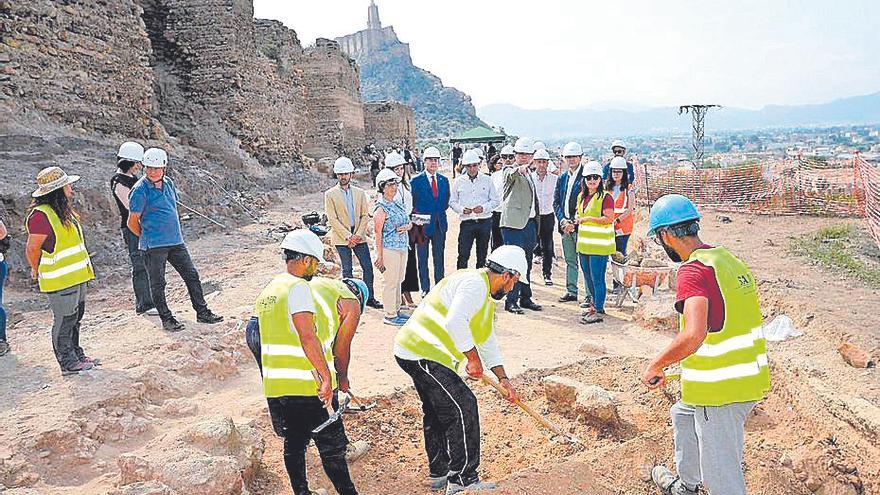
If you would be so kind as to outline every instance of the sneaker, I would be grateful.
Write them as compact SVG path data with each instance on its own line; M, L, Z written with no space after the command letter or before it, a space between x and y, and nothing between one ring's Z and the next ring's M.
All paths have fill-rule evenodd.
M99 366L103 363L102 362L100 358L93 358L86 356L84 356L81 360L86 363L90 363L94 366Z
M557 300L560 302L568 302L577 301L578 299L576 294L574 294L566 293Z
M366 306L370 307L374 309L383 309L384 307L379 301L372 297L367 300L366 305Z
M62 370L62 376L66 376L75 375L85 371L93 369L94 365L90 363L82 361L78 362L69 368Z
M441 476L429 476L427 480L429 486L432 491L437 491L446 488L447 484L447 478L446 474Z
M206 310L205 312L197 315L197 321L200 323L213 324L218 323L224 320L224 317L216 314L209 310Z
M348 463L353 463L360 459L370 451L371 445L367 442L362 440L358 440L348 444L346 451L345 458Z
M544 277L544 282L546 286L553 286L553 283L550 277Z
M653 467L651 474L652 480L664 495L698 495L699 489L691 490L681 482L680 477L676 475L664 466L657 465Z
M389 317L387 316L383 318L383 323L385 324L399 327L403 325L406 321L407 320L403 320L399 317Z
M481 491L489 491L494 490L498 487L495 483L478 481L465 486L460 485L453 483L448 483L446 491L446 495L451 495L466 491L470 492Z
M413 314L409 312L399 311L397 315L397 318L405 321L409 319L412 315Z
M603 318L597 313L593 313L591 314L585 315L579 320L583 324L590 324L602 322Z
M0 340L0 356L2 356L6 354L10 351L10 347L7 342L8 341L2 340Z
M541 264L543 260L542 257L542 256L537 255L533 257L533 263L536 264Z
M162 321L163 330L170 332L176 332L184 330L185 328L184 324L180 322L173 317L171 317Z
M151 316L158 316L158 309L154 307L151 307L147 308L140 308L136 309L136 313L140 315L145 314Z

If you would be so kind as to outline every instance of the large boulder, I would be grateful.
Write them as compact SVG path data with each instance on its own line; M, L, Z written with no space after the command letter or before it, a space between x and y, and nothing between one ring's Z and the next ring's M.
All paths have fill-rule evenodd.
M550 375L543 379L545 394L550 410L592 426L616 428L620 423L616 405L610 393L603 388L593 385L587 385L570 378L554 375Z
M262 438L255 429L245 425L237 425L228 417L217 417L196 424L183 431L161 437L151 442L138 452L123 454L118 461L120 472L119 485L133 493L140 489L159 490L154 493L184 493L194 495L240 495L245 493L245 484L253 479L261 462L265 446Z

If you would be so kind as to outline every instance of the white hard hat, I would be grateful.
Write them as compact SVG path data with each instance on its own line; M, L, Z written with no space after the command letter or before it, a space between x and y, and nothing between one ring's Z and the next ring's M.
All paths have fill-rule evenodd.
M473 150L467 150L464 154L462 160L462 164L466 166L472 164L478 164L482 161L480 155L476 151L472 149Z
M571 156L583 156L583 150L580 144L575 142L569 142L563 147L562 155L566 157Z
M546 149L546 145L542 142L541 141L537 141L535 142L534 142L533 146L536 151L542 149Z
M502 148L500 152L501 155L512 155L515 153L513 145L507 144L502 147Z
M516 140L514 147L514 153L533 154L534 152L534 146L531 140L527 138L522 137Z
M513 245L505 245L496 249L487 257L487 261L495 264L506 270L514 271L520 274L520 282L528 285L527 275L528 265L526 258L525 252L521 247Z
M434 147L435 146L430 146L425 149L423 155L423 159L441 159L441 154L438 148Z
M334 174L343 174L352 173L355 171L355 167L350 159L344 156L337 158L334 164L333 171Z
M610 169L618 169L627 170L627 164L625 158L617 156L613 158L610 162Z
M396 152L391 152L386 155L384 162L384 167L390 169L405 164L406 162L403 156Z
M612 149L616 147L620 147L626 149L625 143L621 140L617 139L612 142L611 147Z
M117 158L138 162L142 162L144 155L144 150L143 146L136 142L129 141L122 144L119 149L117 154Z
M541 148L543 149L537 149L534 154L533 156L533 160L549 160L550 158L549 154L546 150L546 149Z
M290 232L286 235L281 244L282 249L291 251L311 256L317 258L319 263L326 263L323 256L324 250L324 245L319 237L314 233L307 229L299 229Z
M392 170L387 167L381 170L380 170L376 177L376 185L378 189L384 183L392 180L399 181L400 177Z
M142 163L145 167L156 168L163 168L167 167L168 157L164 149L158 148L149 148L144 153Z
M592 160L587 163L582 169L582 176L585 177L589 175L599 175L600 179L603 174L602 167L598 161Z

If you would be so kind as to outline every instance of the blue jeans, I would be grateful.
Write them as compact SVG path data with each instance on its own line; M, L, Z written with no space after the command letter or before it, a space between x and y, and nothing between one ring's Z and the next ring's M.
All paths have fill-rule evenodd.
M0 261L0 340L5 341L7 338L6 333L7 315L4 307L3 306L3 289L8 273L8 266L6 261Z
M598 311L604 311L604 306L607 294L606 293L607 289L605 279L606 270L608 261L608 256L579 254L579 258L582 272L586 281L589 294L592 295L594 307Z
M438 227L435 227L433 236L427 236L424 243L416 246L416 250L418 262L418 269L421 291L426 292L430 290L430 276L428 268L428 249L430 243L431 254L433 261L434 283L438 283L445 277L444 258L446 232Z
M346 245L339 245L335 246L340 258L343 277L348 278L353 277L353 266L352 251L357 258L363 272L363 279L369 290L371 298L375 299L375 294L373 286L374 282L374 278L373 267L368 243L364 242L354 246L354 248L350 248Z
M525 252L528 268L526 274L521 274L521 279L524 275L527 281L531 282L530 275L532 266L533 254L534 249L537 243L537 223L535 218L529 220L523 229L516 229L504 227L500 228L506 245L513 245L521 247ZM517 282L512 290L508 294L506 300L506 305L522 303L532 300L532 291L530 285L521 282Z

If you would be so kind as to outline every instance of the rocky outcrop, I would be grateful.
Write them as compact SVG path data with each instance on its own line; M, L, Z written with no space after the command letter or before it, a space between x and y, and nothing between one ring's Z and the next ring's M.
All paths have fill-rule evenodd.
M364 101L394 100L411 107L415 114L419 139L443 137L480 125L490 127L477 117L470 97L457 89L444 86L439 77L414 65L410 55L409 45L399 40L392 26L382 27L378 17L378 9L371 4L368 29L337 38L341 48L355 59L360 67L361 91Z

